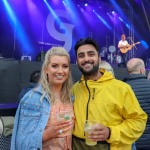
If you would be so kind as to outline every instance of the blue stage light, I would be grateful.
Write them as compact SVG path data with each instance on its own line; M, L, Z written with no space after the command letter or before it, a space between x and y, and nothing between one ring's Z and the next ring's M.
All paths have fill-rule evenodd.
M8 2L9 1L3 0L2 1L3 3L7 14L9 19L9 21L13 29L15 26L15 31L16 37L22 46L23 47L23 51L27 54L34 50L33 46L30 41L28 36L25 31L22 24L21 24L19 19L18 21L18 18L15 13L11 6Z

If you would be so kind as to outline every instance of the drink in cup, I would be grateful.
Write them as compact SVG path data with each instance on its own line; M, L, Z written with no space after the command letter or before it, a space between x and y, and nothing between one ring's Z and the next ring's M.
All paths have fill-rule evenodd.
M72 116L71 118L72 114L71 116L71 111L60 111L59 113L58 111L58 116L57 116L59 121L62 120L69 121L67 120L72 120ZM72 133L72 128L71 128L66 131L64 131L64 129L69 128L69 125L68 127L64 127L63 130L62 128L63 132L62 134L67 135L71 135Z
M86 120L85 124L84 125L85 137L85 141L87 145L92 146L96 145L98 143L94 141L91 141L93 140L88 137L89 136L89 132L90 132L94 131L93 126L98 123L97 121L93 120Z

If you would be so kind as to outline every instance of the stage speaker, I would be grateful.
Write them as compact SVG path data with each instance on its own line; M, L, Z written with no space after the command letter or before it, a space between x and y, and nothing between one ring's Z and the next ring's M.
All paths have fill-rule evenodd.
M7 103L12 103L17 102L18 98L18 96L20 89L20 66L18 61L14 60L5 60L1 59L0 62L0 94L1 92L0 97L0 104Z
M42 51L37 55L36 60L37 61L44 61L45 56L46 52L44 51Z
M82 75L82 74L78 68L77 64L71 64L71 72L73 80L73 84L74 83L80 80L80 79Z

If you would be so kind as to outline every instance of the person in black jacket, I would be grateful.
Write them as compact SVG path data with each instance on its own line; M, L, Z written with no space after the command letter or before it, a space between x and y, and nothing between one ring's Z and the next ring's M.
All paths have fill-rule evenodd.
M147 113L148 117L146 128L143 134L136 142L136 149L139 150L149 150L150 148L150 80L148 80L145 73L146 73L145 68L144 61L142 59L136 58L131 58L127 63L127 68L128 74L124 80L127 83L131 86L141 106L143 110Z
M149 70L147 77L148 80L150 80L150 72Z
M30 82L28 86L23 88L20 93L19 96L19 102L25 94L30 90L36 86L40 78L40 70L36 70L32 72L30 76Z

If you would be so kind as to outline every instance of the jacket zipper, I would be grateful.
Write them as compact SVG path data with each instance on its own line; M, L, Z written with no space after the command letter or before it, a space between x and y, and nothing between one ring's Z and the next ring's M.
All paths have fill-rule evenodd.
M86 112L86 120L88 120L88 111L90 98L91 97L89 88L87 84L87 80L86 79L85 84L89 93L88 102L87 101Z

